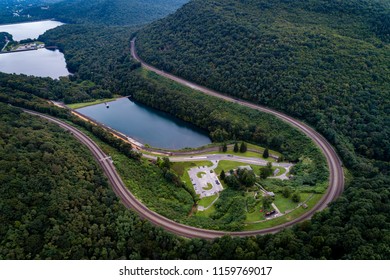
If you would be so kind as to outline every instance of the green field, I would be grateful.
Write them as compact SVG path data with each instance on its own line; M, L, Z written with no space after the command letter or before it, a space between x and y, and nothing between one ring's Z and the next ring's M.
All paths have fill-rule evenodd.
M223 169L227 174L230 170L234 169L236 169L240 166L246 166L250 164L240 162L232 161L222 160L220 161L219 162L217 168L216 167L215 172L219 175Z
M201 198L203 199L199 200L198 205L201 206L205 207L206 209L218 196L218 194L212 196ZM201 212L203 211L198 211Z
M292 197L288 198L283 197L283 195L278 193L278 194L275 195L275 198L274 203L281 212L282 213L283 213L287 210L290 210L295 208L295 207L299 204L292 201L291 198Z
M86 102L81 103L67 104L67 106L74 110L79 109L85 107L86 107L103 103L107 102L116 101L114 100L118 99L118 95L117 97L105 99L98 99L94 101Z
M213 204L210 208L204 211L197 211L196 216L201 217L208 218L214 213L215 213L216 210L214 205Z
M202 178L204 174L205 176L206 172L199 172L198 174L197 172L197 177L200 178Z
M295 219L311 209L314 205L318 203L322 196L322 194L314 194L312 198L307 202L308 207L309 208L305 209L301 207L295 210L290 213L280 217L263 222L250 224L246 224L243 229L244 230L258 230L267 228L279 225Z
M250 164L241 162L224 160L220 160L218 166L215 170L215 172L219 175L223 169L226 173L233 169L236 169L241 166L251 166L251 167L256 175L259 175L260 171L260 169L264 166ZM271 169L275 170L278 168L280 169L278 175L280 175L286 172L286 169L282 167L278 167L275 166Z
M193 162L173 162L171 167L179 176L183 176L186 171L194 167L201 166L208 166L208 167L212 166L212 163L209 161L195 161Z

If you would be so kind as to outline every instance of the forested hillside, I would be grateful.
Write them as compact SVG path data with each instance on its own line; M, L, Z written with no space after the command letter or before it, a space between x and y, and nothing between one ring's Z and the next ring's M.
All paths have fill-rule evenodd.
M265 137L270 131L256 130L258 115L232 104L221 114L212 109L222 106L219 101L180 87L139 69L140 65L129 58L129 40L133 30L87 26L64 26L49 32L41 38L59 45L76 75L59 81L4 74L0 75L0 107L0 225L0 259L75 259L88 258L213 259L390 259L390 179L387 173L386 150L388 151L389 105L389 48L386 36L386 10L384 0L369 1L357 0L351 1L213 0L194 0L176 14L149 27L150 36L143 31L138 36L143 57L159 63L168 70L191 74L215 85L239 90L237 96L252 99L253 76L259 81L261 95L255 95L254 101L276 107L311 123L335 145L354 177L347 176L347 188L341 198L311 220L277 234L236 239L226 237L212 241L183 239L151 225L123 207L114 195L90 153L68 134L53 125L26 115L4 103L12 103L72 120L69 115L39 98L60 99L71 102L109 96L113 93L131 94L140 101L202 126L218 127L225 138L246 137L260 143L288 144L288 139ZM141 188L157 184L141 174L138 162L134 162L125 172ZM185 34L195 36L193 41L181 40ZM363 16L374 12L381 20ZM225 66L230 67L229 73L218 74ZM165 179L154 168L154 178ZM161 35L166 36L173 44L165 44ZM105 136L100 130L90 128L98 135ZM348 6L352 12L342 16ZM120 148L117 141L109 141ZM198 113L190 113L194 107Z
M374 1L364 0L329 1L315 0L310 1L264 0L193 0L174 14L156 22L141 30L137 36L137 44L140 56L148 62L162 69L228 94L281 110L306 121L314 126L335 145L347 166L359 168L359 172L371 176L376 167L384 171L386 163L390 160L390 129L389 125L390 77L390 65L389 24L390 14L389 1L381 0ZM364 159L376 159L370 162Z
M374 169L367 179L359 168L367 164L356 157L359 164L350 170L356 174L354 178L347 177L347 189L339 200L323 212L315 216L310 222L306 222L290 230L270 236L259 236L255 238L237 239L225 238L210 242L194 240L188 244L180 243L182 247L181 254L176 253L175 257L184 258L215 258L223 259L227 258L250 259L259 258L266 259L295 258L299 259L316 258L339 259L390 259L390 253L388 245L390 241L390 208L389 176ZM240 131L240 122L235 121L231 114L220 116L216 113L210 113L210 107L214 106L214 101L201 95L186 91L155 76L139 70L135 64L134 71L126 71L134 64L129 64L128 49L129 40L113 40L118 46L113 48L118 51L113 52L113 61L119 61L118 57L126 57L123 67L105 68L106 60L101 57L98 47L88 54L92 56L85 60L87 49L73 47L75 39L82 45L89 41L88 34L96 37L98 33L83 32L79 31L77 40L75 36L68 39L60 34L64 31L63 27L58 29L59 35L54 31L45 39L61 42L66 57L71 61L79 59L80 65L72 79L76 82L88 77L98 84L100 80L87 68L87 61L94 58L96 65L102 65L93 69L103 76L110 77L111 87L119 89L122 94L132 93L136 99L150 105L164 110L199 125L212 122L226 128L229 133L228 138ZM111 37L116 38L114 29L107 29L108 34L100 34L102 42ZM197 108L197 114L187 114L189 108ZM239 113L238 107L231 105ZM260 130L258 136L264 134ZM374 164L382 165L376 161Z
M7 24L25 21L30 21L36 19L30 15L26 10L31 9L36 7L40 7L57 2L62 0L0 0L0 24Z
M109 186L100 168L89 151L70 135L57 126L46 122L37 117L33 117L0 102L0 225L0 259L107 259L130 258L167 258L171 253L175 254L172 244L177 239L143 221L134 213L124 208Z
M53 18L68 23L89 23L107 25L138 25L150 22L156 19L161 18L174 11L189 0L65 0L51 5L43 5L48 8L35 7L24 11L34 17L45 18Z
M48 45L56 45L64 53L67 63L67 67L73 74L71 80L82 81L88 80L102 85L105 89L109 89L114 93L123 93L127 90L123 83L128 83L132 76L131 71L140 66L139 64L133 61L129 50L130 46L130 36L138 29L127 27L98 27L91 25L71 25L63 25L55 29L48 31L39 38Z

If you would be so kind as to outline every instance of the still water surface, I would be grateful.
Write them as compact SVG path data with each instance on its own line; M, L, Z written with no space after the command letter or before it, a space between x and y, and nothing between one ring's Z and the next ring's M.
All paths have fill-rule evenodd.
M63 54L58 50L39 49L39 50L20 52L14 53L0 54L0 71L11 74L23 74L36 76L41 77L50 77L56 79L62 76L68 76L69 73L66 67L66 62Z
M36 39L48 30L52 29L58 26L63 25L63 23L56 21L47 20L45 21L31 22L15 24L5 25L0 25L0 32L6 32L13 35L13 41L19 41L25 39Z
M67 69L65 59L63 54L57 50L40 49L38 50L0 54L0 72L11 74L23 74L41 77L50 77L54 79L57 79L62 76L67 76L70 74ZM0 25L0 32L3 31L7 32L13 35L13 39L17 41L24 39L33 38L33 39L38 37L46 31L61 25L61 22L53 21L42 21L38 22L34 22L8 25Z
M127 98L122 98L108 103L110 108L106 108L105 104L100 104L79 109L77 111L126 135L144 144L148 144L154 147L169 149L181 149L187 147L196 148L212 143L206 132L188 123L173 117L163 112L151 108L138 103L133 102Z

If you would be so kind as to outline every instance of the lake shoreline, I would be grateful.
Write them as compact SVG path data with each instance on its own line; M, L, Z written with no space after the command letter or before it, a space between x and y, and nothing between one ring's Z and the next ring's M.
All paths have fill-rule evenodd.
M106 106L101 103L74 110L72 110L98 123L132 139L139 143L141 143L146 147L152 147L161 150L181 150L187 148L198 148L212 143L207 131L204 130L192 124L176 118L169 114L132 100L128 97L120 97L115 100L108 103Z
M47 46L36 39L47 31L55 28L64 24L62 22L50 20L42 20L28 22L0 25L0 31L8 33L12 36L12 41L7 43L0 52L0 71L5 73L18 75L22 74L30 76L41 77L49 77L53 79L58 79L62 77L71 75L68 69L64 54L55 46ZM26 42L22 44L18 43L26 39ZM30 40L27 39L34 38Z

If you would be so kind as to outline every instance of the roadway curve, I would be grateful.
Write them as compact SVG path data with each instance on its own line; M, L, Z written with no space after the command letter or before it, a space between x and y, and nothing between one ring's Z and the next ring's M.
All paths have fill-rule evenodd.
M143 66L156 73L185 85L209 95L264 112L272 114L298 128L315 142L327 158L330 173L329 186L326 193L317 205L301 216L294 220L271 228L260 230L236 232L228 232L209 230L192 227L175 222L164 217L152 211L136 199L123 183L113 164L108 158L106 154L87 136L79 130L68 124L56 118L28 110L23 110L27 113L38 116L56 124L64 129L69 131L82 143L87 146L102 168L108 179L114 191L126 207L135 210L141 217L146 219L154 224L178 235L191 238L197 238L212 239L226 235L243 237L261 234L275 233L283 229L310 218L316 212L323 209L332 201L342 193L344 185L344 177L341 162L331 145L318 133L308 126L286 115L270 109L240 100L236 100L206 88L197 85L172 75L164 72L144 63L137 55L135 51L135 39L132 42L132 53L134 58L142 63Z
M156 68L144 62L138 55L136 51L135 38L131 42L131 54L136 61L140 62L143 67L159 75L174 81L208 95L263 112L271 114L297 128L314 141L326 158L330 174L327 192L315 207L300 218L294 221L294 223L310 218L316 211L323 210L332 201L339 197L343 191L344 187L344 175L341 161L331 144L321 135L309 126L283 113L268 108L263 106L253 104L249 102L230 97L218 92L197 84L163 71Z

